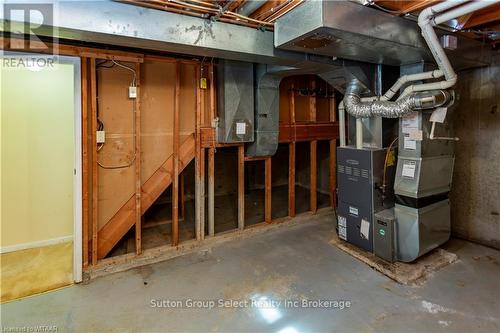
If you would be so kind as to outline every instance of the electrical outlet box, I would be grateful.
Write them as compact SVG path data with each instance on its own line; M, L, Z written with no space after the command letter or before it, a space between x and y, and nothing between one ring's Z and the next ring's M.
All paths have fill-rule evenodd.
M137 87L133 86L130 86L129 89L129 98L134 99L137 97Z
M96 131L96 143L101 144L101 143L105 143L105 131Z

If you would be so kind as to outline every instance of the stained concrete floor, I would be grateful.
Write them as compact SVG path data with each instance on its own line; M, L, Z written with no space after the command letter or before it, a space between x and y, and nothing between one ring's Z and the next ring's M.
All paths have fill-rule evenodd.
M77 285L41 295L1 305L1 323L2 327L49 325L57 325L59 332L82 331L242 332L365 332L500 332L500 252L461 240L452 240L445 247L459 256L458 261L434 273L422 287L409 287L400 285L329 244L334 232L331 213L309 218L306 223L280 228L242 240L224 243L208 251L194 253L168 261L96 279L87 285ZM247 299L266 300L279 300L347 300L351 302L350 308L327 308L263 307L198 309L180 308L153 308L151 300L230 300Z

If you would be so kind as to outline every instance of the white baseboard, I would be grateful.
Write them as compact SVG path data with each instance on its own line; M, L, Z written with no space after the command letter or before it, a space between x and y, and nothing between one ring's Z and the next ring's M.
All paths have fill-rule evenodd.
M2 247L0 247L0 254L12 252L29 249L36 248L53 245L69 242L73 241L73 236L62 236L64 237L52 238L54 239L43 240L32 242L13 245Z

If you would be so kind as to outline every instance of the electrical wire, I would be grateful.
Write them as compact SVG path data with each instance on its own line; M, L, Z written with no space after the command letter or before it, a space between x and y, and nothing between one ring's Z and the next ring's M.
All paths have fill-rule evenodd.
M386 153L384 165L383 174L383 179L382 188L383 192L385 192L386 184L386 172L388 164L388 158L394 144L400 138L396 137L391 143L388 148Z
M132 159L127 163L123 165L115 165L117 166L110 165L106 165L97 160L97 164L104 169L120 169L127 168L133 165L137 157L135 149L134 150L134 155ZM112 59L113 66L109 66L103 65L106 61L100 63L98 67L103 68L111 68L115 66L115 65L130 71L133 73L132 87L136 87L136 77L137 75L135 70L129 67L119 63ZM137 137L136 128L136 105L135 100L132 107L133 121L133 146L136 147L136 135ZM104 124L98 117L97 122L98 124L97 129L100 131L104 130ZM104 147L104 142L97 146L97 151L99 151Z

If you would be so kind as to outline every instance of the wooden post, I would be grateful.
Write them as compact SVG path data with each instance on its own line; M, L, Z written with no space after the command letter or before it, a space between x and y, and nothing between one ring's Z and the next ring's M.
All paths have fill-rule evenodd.
M314 215L317 210L317 140L310 141L310 208ZM315 122L317 121L316 102L316 96L314 92L313 94L309 99L309 105L310 121ZM310 83L310 88L313 92L316 88L316 78L312 76Z
M84 57L81 60L81 70L82 114L81 134L82 136L82 230L83 269L87 269L89 262L89 168L88 170L89 162L88 152L89 146L88 129L89 129L88 118L88 59Z
M214 213L215 197L214 186L215 170L214 172L215 164L215 148L211 147L208 151L208 232L209 236L214 236L215 231L214 224Z
M289 96L289 106L290 118L290 122L291 124L295 124L295 93L294 89L295 85L294 78L292 78L293 82L292 80L291 88Z
M244 145L240 145L238 148L238 230L244 230L245 208L245 198L244 187L245 189L244 180L245 182L244 175L244 168L245 170L244 161Z
M172 193L172 246L177 246L179 242L178 215L178 200L179 192L178 188L179 182L179 122L180 94L180 64L178 61L176 64L176 78L174 100L174 110L173 133L173 170Z
M196 78L197 81L196 86L196 110L195 114L196 122L196 144L195 151L196 149L195 168L195 229L196 239L199 240L201 239L201 204L204 199L201 195L201 129L201 125L204 120L202 106L202 102L204 95L204 90L202 90L200 82L201 78L202 65L197 65Z
M90 85L91 97L91 114L92 120L91 124L92 150L92 265L96 265L98 257L97 255L98 241L98 180L97 157L97 115L97 96L96 73L96 63L95 58L90 58L90 77L91 81Z
M317 210L317 142L318 141L314 140L310 142L310 207L311 211L315 214Z
M209 67L210 73L210 109L209 113L210 117L210 126L212 126L212 123L216 116L215 104L216 100L215 93L215 82L214 67L212 63Z
M265 222L267 223L271 223L272 219L272 180L271 157L267 157L265 160Z
M142 214L141 201L141 190L142 186L141 177L141 111L140 113L141 106L140 91L141 79L140 81L141 73L141 67L140 63L136 63L135 67L136 71L136 84L137 94L135 100L135 157L135 214L136 220L135 224L136 246L136 254L139 255L142 253L142 241L141 218Z
M289 178L288 183L289 187L288 202L288 215L291 217L295 217L296 212L295 209L295 159L296 145L295 141L290 143L289 144Z
M311 122L316 122L317 118L316 109L316 96L314 92L313 95L309 97L309 117ZM311 79L310 83L310 87L311 91L314 91L316 88L316 80L314 76Z

